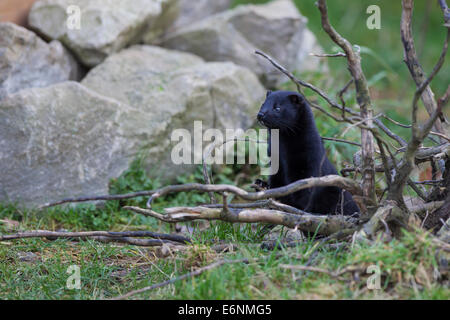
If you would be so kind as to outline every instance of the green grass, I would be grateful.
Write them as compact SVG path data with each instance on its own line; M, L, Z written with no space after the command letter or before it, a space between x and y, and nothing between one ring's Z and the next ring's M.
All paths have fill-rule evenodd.
M75 242L68 240L27 239L0 243L0 299L101 299L110 298L178 276L221 259L249 259L249 263L227 264L192 279L177 282L173 285L138 295L137 299L370 299L374 298L393 299L449 299L448 273L441 269L437 260L436 247L426 233L408 233L400 240L394 240L389 243L378 242L374 245L357 244L353 247L320 247L311 239L293 248L283 248L272 251L262 249L260 245L262 239L261 226L230 224L222 222L211 222L208 227L200 223L189 224L193 229L194 244L183 251L164 254L158 249L98 243L92 240ZM19 222L21 230L41 229L54 230L62 229L72 230L148 230L171 233L170 227L153 219L133 215L120 209L123 204L144 205L145 199L134 199L125 203L109 202L100 207L85 205L73 207L60 207L45 211L22 210L12 205L0 205L0 221L13 220ZM111 189L114 193L150 189L160 184L149 179L136 163L118 179L111 182ZM179 194L158 201L157 207L194 204L207 201L206 197L196 194ZM308 264L332 272L348 267L360 268L358 273L345 273L339 279L325 273L284 269L282 265L304 265ZM365 272L370 265L378 265L381 271L381 290L368 290L366 286L367 278L372 275ZM67 289L68 268L73 265L79 266L81 273L81 290ZM211 240L239 244L232 253L216 253L211 247ZM199 169L192 174L181 177L179 182L199 182L203 179ZM218 182L230 180L235 174L236 167L217 173ZM12 228L7 223L0 223L0 233ZM282 229L278 237L283 238L287 230ZM27 261L24 257L31 256L31 261Z
M388 73L381 81L385 90L396 89L408 89L412 84L412 80L405 81L400 79L410 79L407 68L403 61L403 51L400 34L401 1L393 1L383 0L379 1L365 0L351 2L343 0L327 0L330 21L337 31L352 43L368 49L362 51L363 67L368 79L384 71ZM420 60L425 70L431 72L440 55L446 34L443 26L443 18L442 13L436 1L415 1L415 6L413 22L413 30ZM320 22L320 14L315 4L316 0L294 0L301 14L308 19L308 26L315 35L323 48L330 53L337 48L327 35L322 29ZM381 12L381 30L369 30L366 26L366 21L369 16L366 12L367 7L374 4L379 5ZM343 59L328 59L335 76L343 77L348 75ZM450 81L450 74L447 66L447 72L443 71L436 79L435 83L438 93L443 93ZM233 6L249 3L259 4L269 2L268 0L233 0Z
M327 1L330 20L337 31L352 43L361 47L363 70L367 77L372 96L372 102L375 113L383 112L392 118L406 124L411 122L411 105L415 90L415 85L403 60L403 48L400 37L401 1L393 1L383 0L375 2L371 0L351 1L334 0ZM430 73L439 58L446 34L443 24L442 12L435 1L415 1L415 7L413 21L413 30L418 56L426 74ZM336 94L348 81L350 77L345 60L340 58L332 58L326 60L329 65L330 73L321 75L313 72L306 72L296 75L301 79L308 81L327 92L329 96L336 99ZM316 0L293 0L301 13L308 19L308 26L315 35L326 53L340 51L326 33L322 30L319 11L315 5ZM433 81L431 86L437 97L441 97L450 82L449 62L446 61L440 72ZM365 13L368 6L374 4L379 5L381 12L381 30L369 30L366 26L366 21L369 15ZM319 130L323 133L335 134L343 131L343 126L325 116L316 114ZM387 121L382 120L388 127L395 132L407 138L409 137L409 130L400 128ZM312 91L305 89L305 93L308 98L319 103L323 107L328 109L328 105ZM250 3L258 4L269 2L269 0L234 0L232 6ZM348 107L356 105L352 87L345 96ZM423 107L419 111L419 119L423 120L428 116ZM351 131L348 136L350 138L359 136ZM284 88L295 90L294 86L287 84ZM346 152L353 154L355 150L350 147ZM335 160L349 160L338 156Z
M434 280L433 276L437 263L434 257L435 248L429 243L417 242L417 235L407 235L403 241L394 241L388 244L379 243L374 246L357 245L352 249L319 249L313 261L315 267L333 271L352 266L361 268L359 275L348 273L337 279L327 274L309 271L305 272L285 269L281 265L303 265L309 260L312 249L308 243L295 248L267 251L261 249L256 244L242 243L236 253L218 254L206 246L195 245L186 252L156 259L154 250L128 246L120 247L88 241L76 243L60 240L52 242L40 240L19 241L10 246L0 245L0 299L97 299L110 298L140 288L164 281L220 259L232 259L249 258L250 264L229 264L207 272L195 278L177 282L173 285L135 296L141 299L322 299L450 299L448 282ZM70 290L66 288L67 268L72 265L80 266L81 273L81 290ZM370 274L365 272L369 265L378 265L381 270L381 290L368 290L365 285ZM17 256L22 252L32 252L38 257L36 262L20 262Z

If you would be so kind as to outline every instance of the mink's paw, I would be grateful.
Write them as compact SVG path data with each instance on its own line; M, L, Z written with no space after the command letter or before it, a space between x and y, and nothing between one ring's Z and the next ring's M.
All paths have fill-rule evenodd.
M267 182L260 179L256 179L254 183L253 183L251 187L255 189L256 191L260 191L264 190L269 189L269 184Z

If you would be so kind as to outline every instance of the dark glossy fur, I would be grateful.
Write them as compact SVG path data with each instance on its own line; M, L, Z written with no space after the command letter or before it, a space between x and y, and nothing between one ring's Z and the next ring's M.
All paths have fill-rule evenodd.
M275 188L284 186L301 179L323 176L337 173L335 168L328 159L320 136L316 127L312 111L309 104L303 96L296 92L279 91L275 92L268 92L267 97L258 114L258 120L269 129L279 129L279 172L269 177L269 188ZM318 214L339 214L350 215L360 211L348 192L336 187L319 187L299 191L277 200L307 212ZM269 142L268 152L271 157L271 146Z

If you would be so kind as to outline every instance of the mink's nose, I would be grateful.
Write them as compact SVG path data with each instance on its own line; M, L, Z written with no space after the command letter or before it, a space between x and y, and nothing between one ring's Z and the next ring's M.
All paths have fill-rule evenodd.
M261 112L260 111L257 115L257 119L260 121L262 121L264 117L265 113Z

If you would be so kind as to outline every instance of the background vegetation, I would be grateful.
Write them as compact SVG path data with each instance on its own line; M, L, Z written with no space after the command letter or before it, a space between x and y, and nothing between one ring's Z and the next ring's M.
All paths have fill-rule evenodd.
M449 299L448 274L443 276L434 242L423 232L405 234L404 238L386 243L381 240L374 245L357 244L351 248L335 245L318 249L314 238L294 248L264 249L259 245L262 239L261 226L240 226L217 222L207 224L188 225L195 242L187 251L175 253L149 248L103 244L93 241L83 241L31 239L0 243L0 299L96 299L109 298L177 276L221 258L233 259L248 258L251 263L226 265L203 274L198 277L140 295L136 298L167 299L360 299L364 298ZM375 1L381 8L382 30L368 30L365 25L367 16L365 11L368 5L374 4L373 0L351 1L335 1L329 1L330 18L336 29L353 43L362 46L364 69L370 82L376 111L383 111L398 121L409 123L409 111L414 86L402 61L403 55L400 39L400 1ZM23 230L39 229L80 231L85 230L145 230L172 232L174 228L153 219L131 214L121 209L124 204L145 205L145 199L137 199L127 202L108 202L98 206L92 204L52 209L42 212L27 210L11 205L0 205L0 233L19 228ZM441 30L442 16L434 1L416 1L415 20L416 39L421 60L426 71L433 67L441 49L445 34ZM121 177L111 182L111 194L153 189L161 185L158 181L149 179L137 161ZM330 74L307 73L299 76L335 94L349 79L344 59L329 59ZM336 49L320 27L319 14L313 0L295 0L303 16L308 17L310 29L315 33L326 52L332 53ZM216 168L215 182L248 185L256 177L254 168L246 166ZM182 193L156 200L155 209L179 205L192 205L208 201L206 195ZM340 168L350 160L357 149L352 146L326 143L331 158ZM317 113L316 119L321 135L330 137L339 135L344 128ZM67 269L71 264L81 266L82 290L66 289ZM367 266L374 264L382 268L381 290L367 290ZM437 95L441 94L450 81L450 74L447 63L433 84ZM218 253L211 248L211 240L239 243L239 247L232 252ZM302 271L285 269L282 265L305 265L305 263L331 272ZM180 177L178 183L203 182L200 169L193 174ZM335 276L331 273L351 267L360 271ZM359 141L359 129L349 132L344 138ZM268 2L235 0L233 5ZM286 237L287 230L281 228L274 234L280 238ZM390 127L405 136L408 130ZM350 92L346 97L350 105L354 98ZM318 100L311 92L305 92L310 99ZM288 83L282 88L292 88Z

